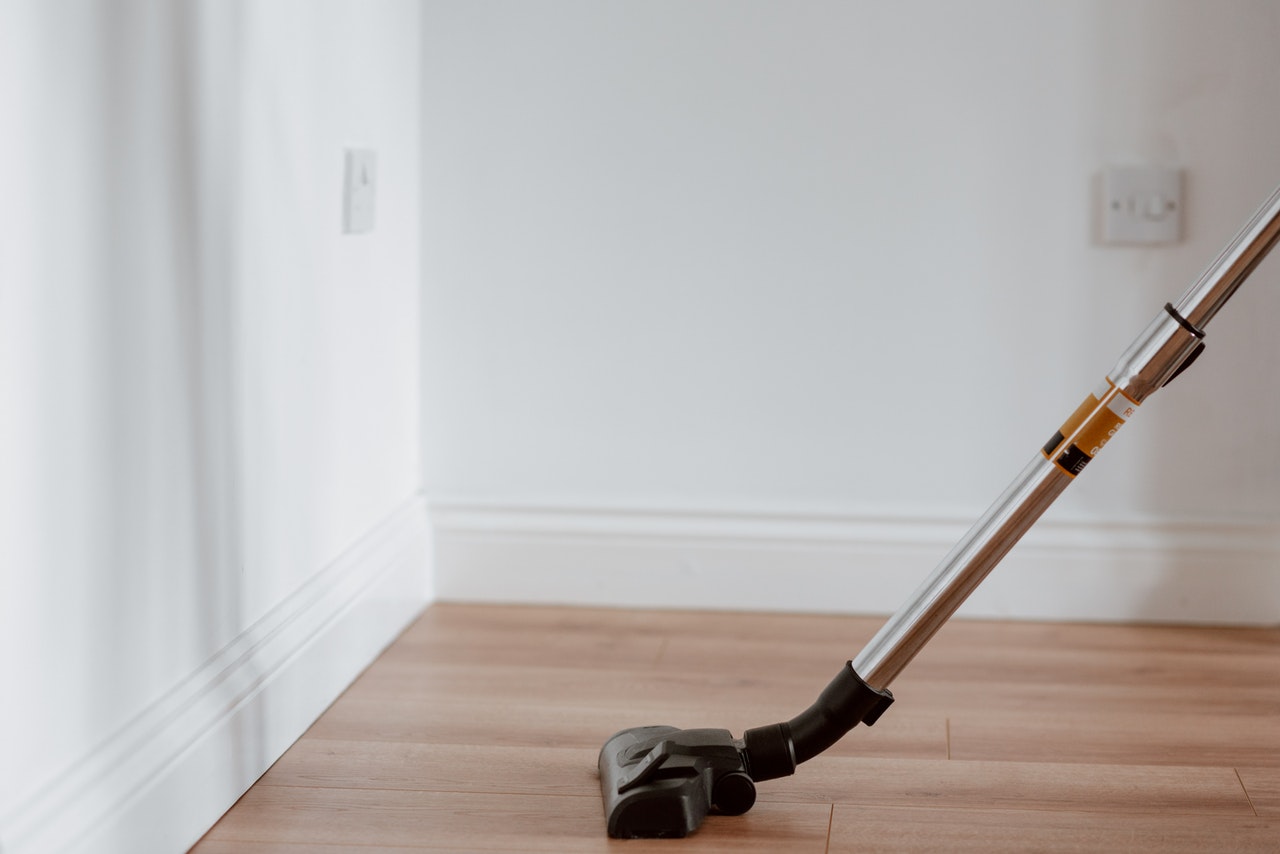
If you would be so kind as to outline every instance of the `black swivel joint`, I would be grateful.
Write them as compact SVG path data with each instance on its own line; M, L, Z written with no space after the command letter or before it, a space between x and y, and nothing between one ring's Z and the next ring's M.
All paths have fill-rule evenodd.
M870 726L875 723L893 701L893 696L887 689L877 690L866 684L853 669L852 662L848 662L810 707L789 721L748 730L744 734L744 753L751 777L757 782L793 774L797 766L824 751L860 723Z

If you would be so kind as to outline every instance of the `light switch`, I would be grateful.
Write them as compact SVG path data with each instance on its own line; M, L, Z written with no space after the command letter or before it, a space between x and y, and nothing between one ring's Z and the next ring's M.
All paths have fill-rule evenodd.
M377 164L376 151L369 149L347 149L345 155L344 204L344 232L350 234L365 233L373 230L376 219Z
M1128 245L1173 243L1181 239L1183 170L1152 167L1111 167L1104 170L1102 185L1102 237L1104 243Z

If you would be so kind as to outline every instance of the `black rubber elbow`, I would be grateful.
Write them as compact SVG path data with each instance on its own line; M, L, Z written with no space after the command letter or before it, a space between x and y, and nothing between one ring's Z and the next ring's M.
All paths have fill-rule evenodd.
M752 780L759 781L792 775L797 765L812 758L830 747L858 724L873 725L893 701L893 696L887 689L877 690L866 684L853 669L852 662L848 663L822 692L814 704L789 721L749 730L744 733L744 752Z

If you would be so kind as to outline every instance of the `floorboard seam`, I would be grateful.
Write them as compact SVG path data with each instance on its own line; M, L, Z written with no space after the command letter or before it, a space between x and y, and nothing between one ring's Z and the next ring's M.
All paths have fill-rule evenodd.
M1244 782L1239 772L1238 768L1232 768L1249 804L1250 808L1253 812L1255 816L1259 815L1247 787Z

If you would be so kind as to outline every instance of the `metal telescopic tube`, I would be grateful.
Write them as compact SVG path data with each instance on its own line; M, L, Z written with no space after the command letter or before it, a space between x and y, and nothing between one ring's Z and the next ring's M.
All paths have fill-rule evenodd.
M1058 466L1037 454L1016 479L956 545L910 599L880 630L853 661L853 668L870 687L883 690L910 661L1069 484L1072 478Z
M884 690L1062 492L1075 477L1043 454L1037 454L1003 493L946 556L930 576L852 661L853 670L873 689ZM1280 192L1279 188L1177 304L1160 313L1127 349L1107 377L1110 383L1136 405L1162 386L1197 352L1204 328L1280 238Z
M1176 311L1192 325L1203 329L1229 299L1280 238L1280 188L1278 188L1233 240L1175 305Z

